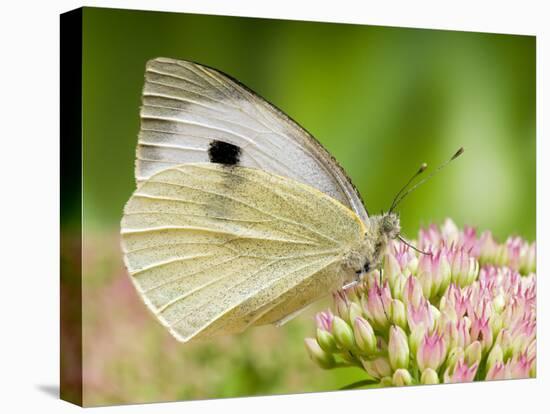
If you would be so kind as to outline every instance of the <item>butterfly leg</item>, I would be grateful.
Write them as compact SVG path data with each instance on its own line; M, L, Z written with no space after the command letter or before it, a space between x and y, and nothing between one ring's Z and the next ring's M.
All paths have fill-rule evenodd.
M355 286L361 282L363 273L362 271L357 271L354 280L346 284L341 288L343 289L347 289Z
M342 288L342 290L345 290L353 287L357 285L357 284L361 281L356 279L349 283L344 285Z

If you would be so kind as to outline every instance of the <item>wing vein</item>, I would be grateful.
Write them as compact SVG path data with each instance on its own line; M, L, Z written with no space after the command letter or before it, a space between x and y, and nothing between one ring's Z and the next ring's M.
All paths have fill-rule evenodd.
M315 229L290 219L284 217L278 216L274 214L254 206L242 200L230 196L226 194L220 193L214 191L210 191L196 187L179 183L173 183L161 181L160 180L150 179L149 182L153 182L161 184L178 186L179 187L188 188L196 191L200 191L208 194L221 197L238 203L276 220L284 221L285 222L307 230L323 239L330 241L339 245L337 241L330 237L321 233ZM174 167L178 170L184 172L179 167Z
M229 258L218 263L213 264L187 274L181 274L176 277L166 280L161 283L149 288L141 293L147 294L159 288L164 286L195 275L213 268L214 266L218 266L226 264L239 257L237 256L233 256Z
M153 73L171 78L183 80L184 81L200 88L204 88L204 85L202 85L182 76L179 76L173 73L167 73L159 70L155 68L148 67L147 69L146 67L146 72Z
M128 272L133 276L135 276L159 267L165 266L171 264L195 259L205 257L210 257L214 254L203 254L201 255L196 255L192 256L180 257L164 261L154 263L148 266L135 270Z
M243 128L246 128L259 135L266 134L270 134L274 132L270 129L269 131L264 131L255 129L250 126L245 124L232 121L228 119L218 118L203 114L199 115L202 117L220 121ZM196 115L191 111L180 108L163 105L151 104L144 104L141 108L151 108L166 109L176 111L180 113L190 114L191 115Z
M316 265L323 261L321 257L321 259L294 269L293 270L283 274L279 277L274 279L266 286L262 287L262 289L258 289L251 292L247 295L242 297L237 303L225 309L214 317L213 317L198 330L193 334L196 335L206 328L213 322L245 302L261 290L266 290L282 279L287 277L308 267ZM242 281L231 287L229 290L233 290L245 284L253 277L257 275L266 268L279 261L272 261L255 272ZM331 261L321 268L315 271L313 274L318 273L335 262ZM184 317L177 320L172 324L175 326L182 322L188 315L187 313ZM195 307L189 312L196 311L199 307Z
M146 142L142 140L140 140L139 145L144 146L151 147L155 147L171 149L187 151L207 152L205 148L192 147L188 146L175 145L165 144Z
M167 94L156 91L148 91L144 90L142 94L143 97L147 97L158 98L166 100L181 102L188 103L200 106L213 111L223 113L219 109L214 106L207 105L205 103L190 99L172 95ZM186 90L186 92L200 96L202 95L195 93Z

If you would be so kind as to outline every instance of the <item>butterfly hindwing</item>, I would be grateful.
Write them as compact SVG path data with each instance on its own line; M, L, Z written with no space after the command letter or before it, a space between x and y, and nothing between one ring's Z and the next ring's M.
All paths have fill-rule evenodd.
M204 163L174 166L152 176L140 185L126 205L121 225L122 241L126 265L133 281L145 302L165 326L180 340L242 331L252 324L273 323L303 307L341 285L340 265L343 253L364 234L364 225L351 210L317 190L290 179L255 169Z

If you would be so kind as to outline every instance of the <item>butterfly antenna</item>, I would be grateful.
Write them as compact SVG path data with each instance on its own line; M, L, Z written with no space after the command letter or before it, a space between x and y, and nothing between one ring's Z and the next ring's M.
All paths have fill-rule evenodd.
M444 168L450 163L459 157L464 152L464 148L462 146L450 159L439 166L438 168L425 178L417 183L412 187L405 192L398 198L396 200L392 205L390 212L394 208L408 195L413 191L423 184ZM418 176L418 173L414 175Z
M423 251L419 249L405 240L402 236L399 235L398 238L399 240L409 247L418 252L425 255L432 255L432 253L430 252Z
M399 191L394 198L392 202L392 204L388 212L392 212L396 205L396 202L402 193L411 183L417 177L421 174L427 169L427 165L426 163L422 163L420 167L417 171L408 181Z

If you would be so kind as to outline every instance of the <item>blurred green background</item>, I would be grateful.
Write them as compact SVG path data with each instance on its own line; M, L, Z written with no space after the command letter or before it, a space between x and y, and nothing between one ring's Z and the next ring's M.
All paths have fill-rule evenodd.
M232 75L287 113L319 139L342 164L362 194L370 213L388 208L397 190L424 160L433 166L448 158L461 145L467 150L460 160L410 196L400 209L404 234L414 239L419 227L451 216L456 222L491 230L501 239L515 233L531 240L535 238L535 37L457 32L107 9L84 8L83 100L84 132L84 259L83 292L85 401L86 405L331 390L361 379L361 370L345 369L322 372L306 356L302 337L313 334L312 314L328 305L323 301L282 329L269 327L254 329L242 335L194 344L178 344L146 311L125 274L118 244L118 228L123 206L134 189L134 162L145 61L160 56L197 61Z

